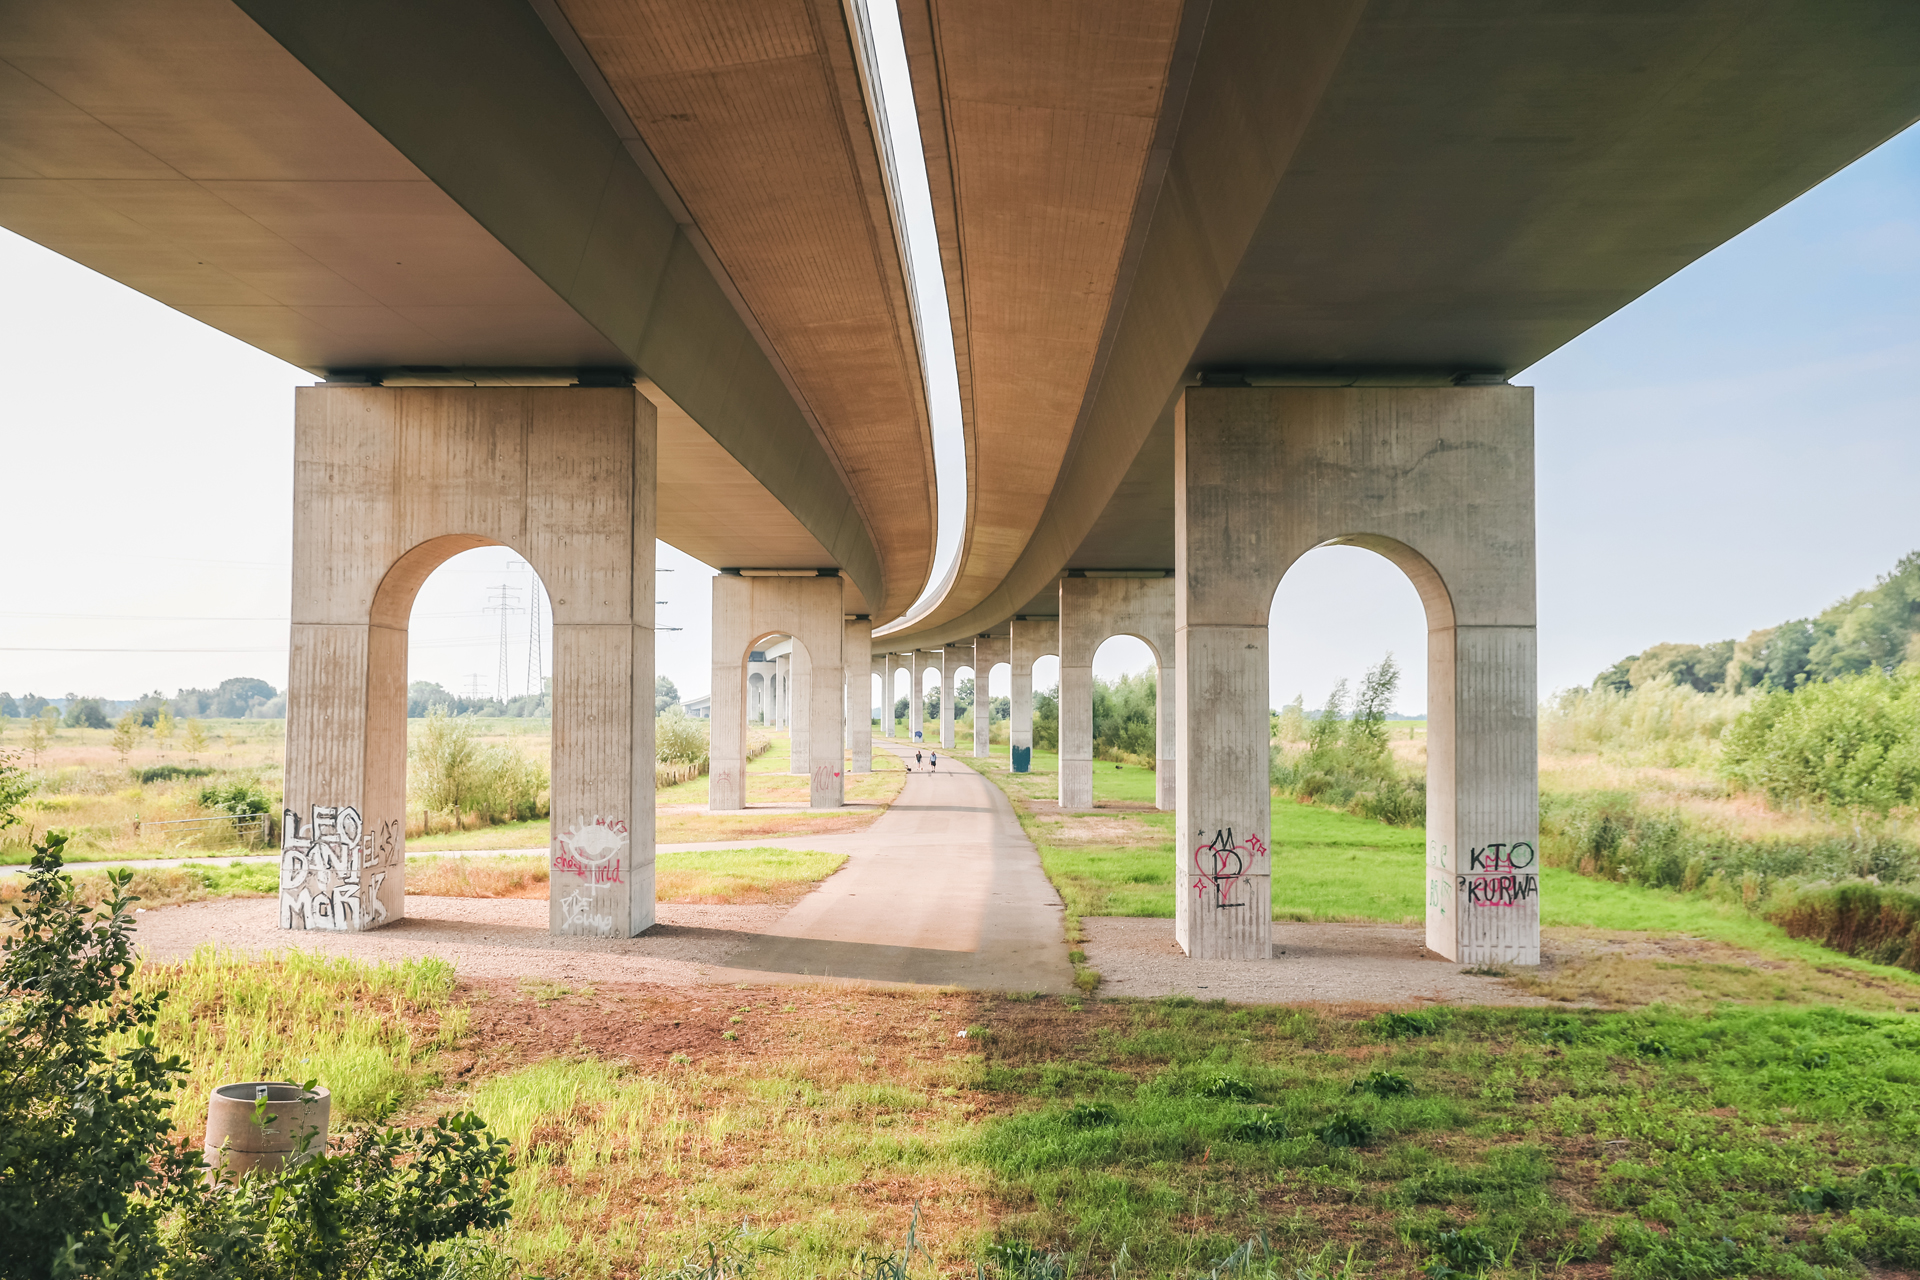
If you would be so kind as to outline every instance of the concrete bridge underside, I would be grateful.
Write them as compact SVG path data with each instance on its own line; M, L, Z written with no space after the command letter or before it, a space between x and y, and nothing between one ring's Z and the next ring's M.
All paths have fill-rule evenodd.
M548 539L585 556L577 624L603 686L648 685L651 609L636 587L653 533L719 569L808 574L825 605L795 672L823 804L835 801L841 671L865 688L872 653L942 655L944 745L952 747L952 673L1003 651L1028 694L1034 657L1059 652L1075 574L1171 577L1181 875L1246 921L1182 914L1180 938L1205 954L1260 956L1268 895L1262 609L1289 556L1330 537L1372 547L1408 569L1429 609L1431 678L1449 727L1431 776L1429 936L1446 955L1523 960L1529 946L1518 855L1532 840L1532 402L1506 380L1920 117L1920 7L1903 0L1678 0L1658 7L1397 0L898 0L953 331L920 329L864 5L837 0L335 0L17 0L0 23L0 224L354 392L304 392L301 500L328 520L296 525L303 678L334 725L288 773L311 780L303 876L338 867L391 786L392 659L417 526L439 554L466 540ZM583 686L573 697L572 853L626 897L555 899L555 928L624 930L650 918L643 813L648 727ZM935 566L936 490L923 351L950 341L959 377L968 502L957 559ZM423 505L407 494L416 439L475 458L472 487ZM384 561L354 551L344 504L364 489L385 514ZM1207 511L1268 528L1262 550L1221 538ZM617 467L582 441L617 429L630 441ZM355 899L355 919L400 902L389 884ZM314 879L302 916L349 906ZM744 709L753 634L734 636ZM1466 511L1492 513L1494 539L1465 533ZM568 405L526 388L603 388ZM1015 705L1014 747L1031 750L1031 723ZM572 446L541 438L553 422L573 422ZM535 492L567 496L554 525Z

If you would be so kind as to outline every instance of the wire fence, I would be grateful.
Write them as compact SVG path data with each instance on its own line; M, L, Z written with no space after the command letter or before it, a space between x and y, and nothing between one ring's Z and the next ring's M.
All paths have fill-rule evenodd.
M228 824L236 836L246 840L250 844L268 844L272 837L272 819L267 813L249 813L245 814L173 820L142 820L136 817L134 823L134 833L138 838L154 828L199 828L210 831L216 824ZM187 835L200 834L200 831L184 830L180 834Z

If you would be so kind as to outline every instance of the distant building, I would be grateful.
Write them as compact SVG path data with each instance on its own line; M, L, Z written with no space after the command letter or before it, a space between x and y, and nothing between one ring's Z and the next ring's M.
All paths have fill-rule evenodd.
M692 718L711 718L711 695L706 695L696 698L683 701L682 706L686 714Z

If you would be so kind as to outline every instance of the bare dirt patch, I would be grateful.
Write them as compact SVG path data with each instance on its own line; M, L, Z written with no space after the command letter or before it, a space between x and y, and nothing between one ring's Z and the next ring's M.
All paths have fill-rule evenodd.
M1172 921L1160 918L1082 917L1087 964L1101 975L1100 995L1150 997L1173 995L1248 1003L1370 1004L1402 1007L1427 1003L1546 1004L1546 997L1522 990L1501 976L1463 973L1463 965L1439 959L1426 950L1423 929L1393 925L1274 923L1273 958L1267 962L1193 960L1184 953L1174 939Z

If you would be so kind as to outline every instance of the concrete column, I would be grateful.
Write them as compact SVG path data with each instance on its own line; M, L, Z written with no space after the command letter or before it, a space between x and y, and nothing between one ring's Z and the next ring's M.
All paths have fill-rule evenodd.
M760 643L779 634L793 637L791 672L797 672L795 720L806 719L805 731L795 733L795 746L810 778L810 803L813 808L840 808L844 793L844 696L842 582L838 576L755 576L750 571L721 574L714 579L710 809L719 811L745 808L745 658Z
M782 654L773 658L773 695L772 702L773 714L769 723L772 728L788 727L788 686L790 670L790 655Z
M1287 850L1269 850L1267 616L1278 580L1297 558L1330 541L1368 547L1402 567L1420 593L1429 624L1427 946L1451 961L1537 964L1539 922L1533 430L1531 389L1495 386L1464 388L1195 388L1184 393L1176 418L1176 658L1182 763L1178 780L1176 936L1194 956L1263 959L1271 954L1271 897L1284 894Z
M404 910L407 627L417 589L445 558L480 545L509 545L535 568L553 601L554 640L550 926L554 933L631 937L653 924L653 571L655 516L655 409L629 388L387 388L322 386L295 392L294 559L280 909L282 927L360 930L399 919Z
M957 687L958 670L964 659L965 649L948 644L941 652L941 668L940 741L941 749L951 752L956 744L956 717L955 698Z
M872 685L875 665L871 656L871 620L864 618L848 619L844 624L843 649L844 670L847 674L842 700L850 772L863 774L872 772Z
M1007 661L1008 639L984 634L976 637L974 644L975 668L974 676L975 684L973 751L974 757L986 757L991 755L991 700L989 696L990 673L994 665Z
M1154 653L1156 665L1156 806L1173 809L1176 795L1176 699L1173 676L1174 632L1174 592L1172 578L1158 575L1094 576L1070 572L1060 583L1061 718L1060 807L1085 808L1092 806L1091 663L1100 645L1115 635L1129 635L1144 641Z
M1031 771L1033 697L1033 665L1039 658L1055 651L1058 637L1057 619L1016 617L1010 624L1010 755L1012 772L1023 773Z
M810 719L808 711L812 683L811 662L797 641L789 656L789 672L790 774L805 775L811 773L810 744ZM836 747L840 740L837 734L834 740Z
M906 728L908 742L918 742L924 721L924 691L922 687L925 671L929 665L927 655L916 649L908 655L910 681L911 685Z

